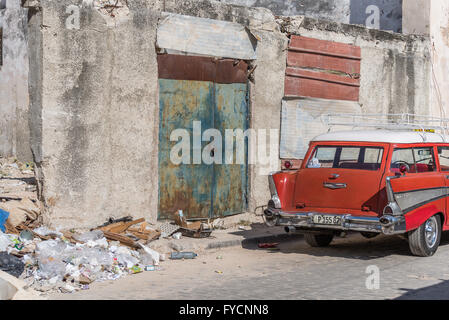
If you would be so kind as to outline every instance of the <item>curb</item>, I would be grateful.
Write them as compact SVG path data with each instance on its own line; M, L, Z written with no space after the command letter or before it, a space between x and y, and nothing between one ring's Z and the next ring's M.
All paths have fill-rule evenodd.
M257 236L249 238L244 239L240 239L221 241L214 242L207 245L206 250L213 249L230 247L237 246L241 246L243 247L247 245L253 245L258 243L267 242L291 241L304 238L302 234L295 234L281 233L273 235L265 236Z

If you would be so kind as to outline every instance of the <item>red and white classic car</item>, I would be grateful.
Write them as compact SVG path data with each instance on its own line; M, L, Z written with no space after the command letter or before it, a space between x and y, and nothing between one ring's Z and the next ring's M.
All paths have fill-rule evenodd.
M439 246L442 231L449 230L449 199L448 195L449 181L449 143L442 134L412 131L373 130L332 132L318 136L311 141L307 153L299 170L290 170L274 173L269 176L269 183L271 198L264 213L268 225L285 226L286 231L304 232L306 242L312 246L326 246L330 244L334 236L345 231L359 231L366 237L371 237L382 233L388 235L402 234L407 237L412 254L419 256L432 256Z

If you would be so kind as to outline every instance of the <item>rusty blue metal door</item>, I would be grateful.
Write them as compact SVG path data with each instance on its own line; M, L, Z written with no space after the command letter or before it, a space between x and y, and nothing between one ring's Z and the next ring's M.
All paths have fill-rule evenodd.
M160 114L159 137L159 218L171 218L178 209L182 209L188 218L204 218L228 215L245 212L247 208L247 146L245 146L243 163L235 164L236 156L234 152L232 164L225 164L225 129L240 129L244 131L248 128L248 111L246 73L247 67L245 62L236 64L233 59L218 63L209 58L165 55L159 57L159 92ZM201 152L209 142L201 142L201 150L194 150L193 121L201 121L201 133L210 128L218 129L222 136L222 146L223 164L206 164L202 161L198 164L174 164L170 159L170 152L177 141L170 141L170 134L177 129L187 129L190 139L190 160L193 161L193 152Z
M243 136L236 136L233 140L234 144L231 164L226 163L225 156L226 141L225 140L226 130L240 130L243 132L248 129L248 113L247 84L240 83L226 84L217 84L215 86L215 102L214 127L220 131L223 138L222 150L223 162L221 165L214 164L213 198L212 202L213 206L212 213L213 216L225 216L245 212L247 208L247 144L243 144L243 163L237 157L238 153L237 148L242 148L237 139L244 139Z
M177 142L170 142L170 134L177 129L185 129L189 132L190 148L190 159L193 160L193 121L201 121L202 129L213 128L212 110L214 103L213 82L163 79L159 79L160 110L159 141L159 212L161 218L169 218L178 210L183 210L189 218L209 217L211 212L211 195L213 167L205 164L174 164L170 158L171 149Z

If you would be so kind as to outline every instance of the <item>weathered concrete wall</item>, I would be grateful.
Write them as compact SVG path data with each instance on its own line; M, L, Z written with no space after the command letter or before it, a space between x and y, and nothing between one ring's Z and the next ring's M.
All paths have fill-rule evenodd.
M404 34L413 34L430 35L430 13L431 1L427 0L403 0L403 17L402 21Z
M33 147L36 157L41 197L45 207L44 221L51 226L64 227L90 227L101 224L109 217L118 217L129 215L153 220L157 211L157 119L158 113L155 38L158 15L142 1L129 1L129 9L115 18L104 14L80 1L53 1L45 0L40 2L42 15L41 28L34 31L43 39L30 44L30 51L43 52L41 69L35 67L32 77L37 91L42 90L38 95L33 97L33 115L38 128L33 133ZM80 25L76 28L77 8L79 8Z
M363 112L370 113L400 113L405 112L428 115L432 111L429 104L430 90L430 44L428 38L414 35L406 36L389 32L366 29L362 27L315 20L308 18L302 18L302 21L289 21L285 26L286 31L308 37L351 44L361 47L362 58L361 65L361 84L359 101L362 107Z
M432 60L432 79L431 83L432 87L431 100L432 109L434 110L434 114L445 118L449 118L449 33L449 2L442 0L432 0L430 11L430 32Z
M18 0L9 0L6 4L6 8L0 10L0 25L3 29L3 64L0 68L0 156L16 156L19 160L26 161L32 160L29 138L29 116L28 109L29 105L28 84L28 66L27 43L27 10L22 8Z
M329 0L325 1L321 0L300 0L296 1L274 0L220 0L221 2L236 5L254 7L263 7L272 11L275 15L284 16L306 15L307 16L318 19L322 19L345 23L349 23L350 15L350 0Z
M449 2L444 0L404 0L404 32L412 34L422 34L430 37L430 42L429 46L431 54L431 58L430 62L431 68L431 82L430 104L431 112L434 116L449 118L449 91L445 89L449 87L449 6Z
M360 24L372 28L383 30L390 30L396 32L401 32L402 28L402 0L299 0L295 1L275 0L219 0L223 2L236 5L269 8L275 15L290 16L301 15L317 19L349 24Z

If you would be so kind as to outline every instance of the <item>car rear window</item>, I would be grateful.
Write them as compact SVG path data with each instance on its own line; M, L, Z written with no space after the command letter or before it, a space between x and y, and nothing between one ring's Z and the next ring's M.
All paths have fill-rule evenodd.
M380 169L383 155L383 148L379 147L333 146L317 146L313 152L307 164L307 168L339 168L346 169L369 170L374 171Z

